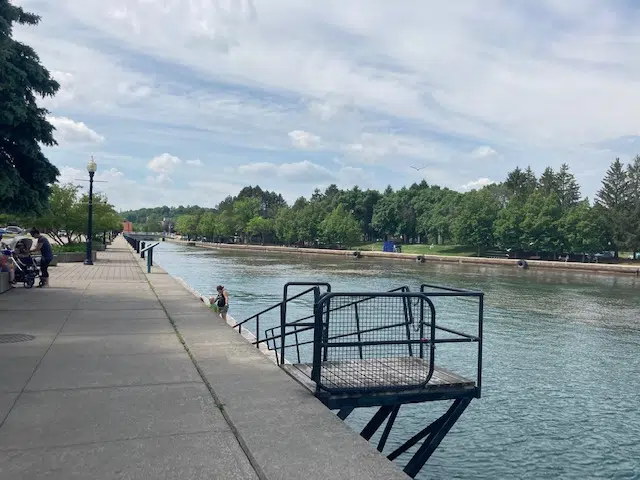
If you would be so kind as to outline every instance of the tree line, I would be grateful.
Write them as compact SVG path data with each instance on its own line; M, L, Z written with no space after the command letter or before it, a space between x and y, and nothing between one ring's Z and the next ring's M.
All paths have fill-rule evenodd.
M55 184L50 187L50 193L41 214L0 215L0 223L3 219L8 223L29 227L33 226L46 233L59 245L69 244L81 241L83 235L87 235L88 219L88 204L89 200L87 192L80 194L80 187L70 184L63 185ZM105 195L98 193L93 193L92 214L93 231L97 238L102 236L104 232L122 231L122 218L108 201Z
M453 244L473 246L480 255L491 250L510 251L517 255L538 255L542 258L554 258L561 254L591 254L604 251L634 251L640 250L640 156L636 156L627 166L617 158L607 171L594 202L582 197L579 184L566 163L557 172L548 166L538 178L530 168L518 168L508 173L504 181L464 193L422 182L396 190L389 187L383 192L355 187L344 191L333 184L324 191L315 190L310 198L301 197L289 206L280 194L263 190L258 186L245 188L235 197L228 197L215 208L188 207L148 209L123 213L126 218L154 231L163 230L159 216L174 218L173 229L190 238L200 236L215 241L232 241L272 243L305 246L309 245L354 247L360 243L393 239L408 243Z

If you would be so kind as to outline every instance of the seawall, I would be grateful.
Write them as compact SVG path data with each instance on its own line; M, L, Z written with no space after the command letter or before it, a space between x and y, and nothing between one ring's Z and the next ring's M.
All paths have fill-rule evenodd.
M516 259L489 258L479 257L452 256L381 252L377 251L359 251L359 257L364 258L380 258L405 261L420 262L419 257L425 263L434 263L458 265L488 265L513 268L520 268ZM314 255L353 256L355 250L340 250L275 246L227 244L215 243L190 242L173 239L166 239L172 243L194 246L211 249L245 251L253 251L269 253L284 253L298 255ZM620 265L608 264L534 260L526 260L526 269L545 269L549 270L607 274L614 274L640 276L640 265Z

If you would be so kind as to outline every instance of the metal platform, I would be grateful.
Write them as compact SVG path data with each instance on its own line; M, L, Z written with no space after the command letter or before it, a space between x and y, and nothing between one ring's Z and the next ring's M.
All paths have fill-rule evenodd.
M238 331L253 323L255 327L257 348L264 344L275 353L280 367L344 420L358 407L378 407L377 411L360 434L369 441L386 421L377 448L382 453L402 405L432 401L453 400L448 410L439 418L419 431L386 456L392 461L405 454L411 455L403 470L410 476L415 477L472 400L481 396L482 365L482 341L484 296L483 292L424 284L414 293L406 285L386 292L333 292L328 283L291 282L284 286L283 301L237 324ZM471 362L464 371L475 370L474 378L468 378L444 367L436 357L436 345L456 345L471 344L477 347L473 356L467 351L458 356ZM310 314L290 321L287 307L294 300L300 302L307 298ZM260 325L270 313L279 313L279 324L265 330L264 336L260 338ZM464 311L470 320L463 331L460 326ZM443 325L442 317L456 320L456 325ZM309 287L290 297L289 290L301 287Z
M433 374L426 386L419 388L412 388L383 392L371 393L365 396L360 393L340 393L316 392L317 384L311 378L313 365L309 363L301 364L285 364L281 366L285 371L323 402L329 409L339 409L350 406L355 402L362 407L378 406L401 403L418 403L427 401L451 399L462 397L474 397L476 393L476 382L453 373L443 368L434 367ZM429 370L429 364L423 359L412 357L403 358L358 360L342 362L324 362L322 371L327 372L323 378L324 382L337 389L368 387L381 381L398 386L413 384L424 377Z

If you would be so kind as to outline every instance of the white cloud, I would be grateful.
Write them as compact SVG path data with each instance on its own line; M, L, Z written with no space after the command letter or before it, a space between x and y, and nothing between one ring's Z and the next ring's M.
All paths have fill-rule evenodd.
M178 186L160 175L148 178L143 181L136 181L117 168L101 169L99 167L95 178L102 181L94 185L95 191L103 193L108 197L109 202L119 210L123 210L164 205L199 205L207 207L213 207L227 196L236 194L243 186L232 181L223 181L215 183L195 181L185 184L186 188ZM84 178L88 175L84 170L68 166L60 167L61 175L59 179L60 183L73 183L86 189L86 182L76 180Z
M288 181L300 183L317 183L335 179L335 175L328 169L306 160L301 162L291 163L276 164L268 162L259 162L238 166L238 173L255 178L261 178L264 180L275 177L280 177Z
M186 161L187 165L195 166L199 167L203 165L201 160L198 158L199 159L190 160Z
M489 178L484 177L478 179L474 181L471 181L461 186L460 189L464 191L468 191L473 190L480 189L488 185L496 183L495 181L489 179Z
M472 151L471 153L471 157L480 159L483 158L491 157L497 154L496 150L489 146L480 146Z
M288 133L292 143L295 147L303 149L307 149L312 148L319 145L320 141L320 137L317 136L305 131L295 130Z
M90 128L84 122L77 122L69 118L63 117L47 116L47 120L57 129L54 133L54 137L58 142L73 143L99 143L104 142L105 138Z
M153 158L148 162L147 167L154 172L161 174L167 174L173 172L177 166L181 164L180 158L174 156L167 153L164 153L160 155Z
M613 151L582 155L575 152L583 144L595 145L640 132L640 119L629 106L640 102L637 26L639 12L625 3L540 1L534 12L521 2L494 1L441 2L357 0L350 2L301 2L293 0L213 1L190 2L133 0L127 1L67 0L56 2L22 0L44 17L38 28L16 28L16 37L33 46L63 87L57 96L42 103L60 118L96 118L111 153L126 151L135 158L148 158L150 145L157 151L180 151L181 158L226 158L224 165L232 168L275 158L274 152L318 146L313 137L322 138L322 152L314 152L313 163L323 169L339 151L372 167L369 171L379 184L404 180L400 172L413 163L436 165L429 178L439 178L472 157L468 144L492 148L504 162L465 164L465 178L498 177L517 164L530 164L539 173L548 161L557 164L567 161L580 177L580 170L604 172ZM600 180L595 173L583 190L591 196ZM303 136L285 138L283 132L302 132ZM72 156L81 151L73 146L64 151ZM138 173L141 183L147 173Z

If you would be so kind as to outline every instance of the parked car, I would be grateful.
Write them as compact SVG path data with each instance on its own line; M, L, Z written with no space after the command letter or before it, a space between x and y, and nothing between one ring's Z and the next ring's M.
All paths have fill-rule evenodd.
M13 234L17 235L23 233L24 231L23 229L17 226L7 226L6 228L5 226L6 233Z

